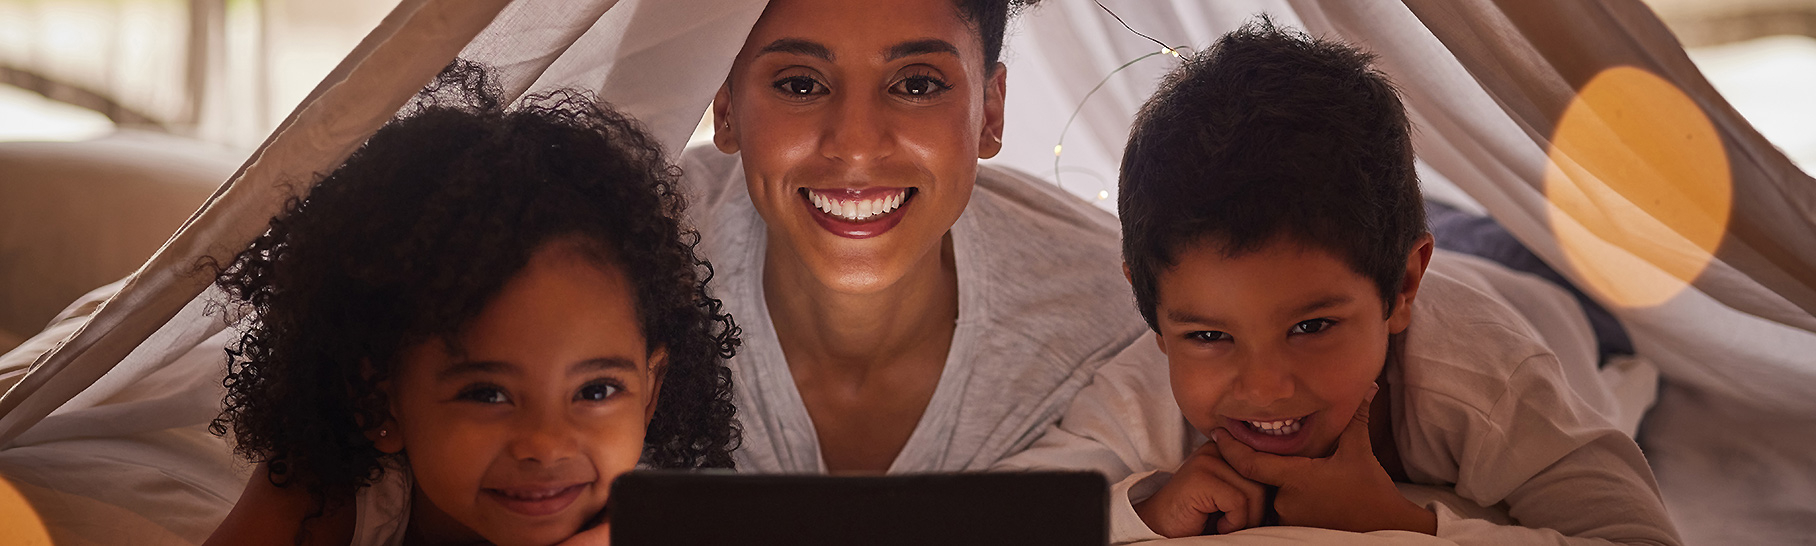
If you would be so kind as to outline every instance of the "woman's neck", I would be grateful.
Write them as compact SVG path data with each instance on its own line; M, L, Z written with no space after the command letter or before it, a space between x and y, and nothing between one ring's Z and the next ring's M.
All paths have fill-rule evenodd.
M948 232L937 249L920 258L899 280L880 290L861 294L837 292L818 280L800 259L772 239L766 255L763 280L766 306L791 367L799 365L835 365L841 368L870 368L907 360L926 360L931 358L943 364L954 331L958 313L958 286L951 236Z

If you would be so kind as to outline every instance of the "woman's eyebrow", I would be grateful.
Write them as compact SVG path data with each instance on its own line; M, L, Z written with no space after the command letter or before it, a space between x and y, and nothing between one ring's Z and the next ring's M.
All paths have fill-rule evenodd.
M886 54L886 61L892 61L907 57L918 55L944 53L949 54L955 57L959 56L959 51L953 44L944 40L930 38L900 43L889 48Z
M756 56L772 53L787 53L815 57L831 63L836 58L829 48L819 43L797 38L781 38L770 43L759 50Z

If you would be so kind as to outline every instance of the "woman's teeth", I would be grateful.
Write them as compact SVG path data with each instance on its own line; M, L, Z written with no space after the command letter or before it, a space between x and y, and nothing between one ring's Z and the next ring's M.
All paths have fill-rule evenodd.
M884 197L862 200L842 200L829 197L816 193L808 192L813 204L823 212L850 221L861 221L892 212L901 206L905 200L907 194L905 190Z
M1278 436L1290 435L1300 430L1304 417L1289 420L1271 421L1242 421L1252 429L1262 434Z

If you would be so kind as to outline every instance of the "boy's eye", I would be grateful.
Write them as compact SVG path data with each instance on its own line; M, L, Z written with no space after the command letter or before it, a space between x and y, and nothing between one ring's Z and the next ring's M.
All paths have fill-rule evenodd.
M510 400L502 389L492 386L476 386L462 390L457 396L458 399L489 404L497 404L508 403Z
M1222 341L1227 341L1231 339L1230 335L1225 332L1219 331L1195 331L1187 334L1187 337L1198 341L1208 343Z
M781 79L774 83L773 87L789 98L804 98L826 94L830 91L821 83L809 77L803 76L794 76Z
M622 389L618 386L613 384L600 382L602 383L594 383L583 386L576 395L576 400L585 401L603 401L619 393Z
M939 79L928 75L915 75L902 79L891 86L891 91L897 94L917 98L930 98L951 89L950 85Z
M1292 334L1314 334L1323 331L1332 325L1335 321L1328 319L1320 318L1298 322L1288 332Z

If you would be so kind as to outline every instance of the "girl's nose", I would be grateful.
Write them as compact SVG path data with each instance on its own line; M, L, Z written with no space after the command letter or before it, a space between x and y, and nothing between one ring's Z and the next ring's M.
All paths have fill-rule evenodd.
M832 99L835 103L832 113L826 117L821 144L821 155L855 166L877 161L892 155L894 146L884 104L886 97L878 97L873 93L844 93L834 95Z
M509 447L511 456L520 461L534 461L545 464L553 463L575 456L580 449L571 424L563 412L555 410L535 410L527 412L516 425L517 430Z

